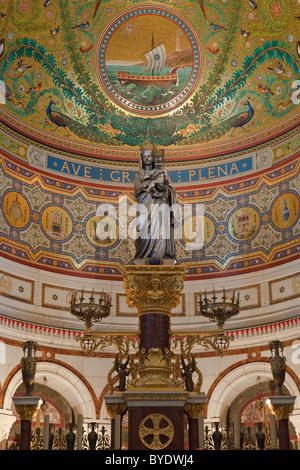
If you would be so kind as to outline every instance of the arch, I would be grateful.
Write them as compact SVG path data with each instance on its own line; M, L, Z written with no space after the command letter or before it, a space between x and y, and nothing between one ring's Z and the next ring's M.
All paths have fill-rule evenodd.
M39 360L37 363L35 378L35 383L42 383L45 375L47 378L47 386L55 390L65 398L73 409L75 416L82 415L88 419L95 419L96 415L96 409L95 405L96 399L95 395L91 388L85 379L78 374L77 371L58 361ZM17 389L22 383L22 374L21 367L18 367L11 376L6 386L3 401L3 409L11 409L11 401L14 394Z
M273 376L270 367L269 361L250 361L252 362L239 363L223 372L222 377L219 376L214 382L208 394L209 396L209 400L207 406L207 420L226 422L226 417L228 409L231 404L233 399L247 388L255 384L256 382L257 376L259 376L264 380L273 380ZM298 385L294 378L293 374L289 372L289 368L287 368L286 373L285 385L291 394L296 396L295 409L299 408L299 390Z

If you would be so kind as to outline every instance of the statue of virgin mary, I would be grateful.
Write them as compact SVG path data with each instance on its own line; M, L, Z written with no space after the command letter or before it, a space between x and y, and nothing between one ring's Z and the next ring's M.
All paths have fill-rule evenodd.
M136 250L135 259L135 263L141 262L141 260L156 260L176 263L176 256L174 232L177 204L177 200L176 193L170 182L169 174L164 168L164 151L146 142L141 148L139 169L135 175L134 186L134 193L137 204L137 220L135 246Z

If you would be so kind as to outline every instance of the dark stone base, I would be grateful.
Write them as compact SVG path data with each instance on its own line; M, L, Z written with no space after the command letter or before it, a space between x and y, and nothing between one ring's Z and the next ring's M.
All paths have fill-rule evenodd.
M128 416L129 420L128 427L129 431L128 438L128 450L184 450L184 404L180 406L128 406ZM154 434L156 428L159 430L158 434ZM151 432L153 428L153 433Z

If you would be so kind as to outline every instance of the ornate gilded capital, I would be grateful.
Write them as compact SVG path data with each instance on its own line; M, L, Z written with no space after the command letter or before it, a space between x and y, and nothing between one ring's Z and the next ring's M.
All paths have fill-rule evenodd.
M275 404L272 403L272 408L274 412L276 419L276 420L280 420L284 419L288 420L291 413L293 412L294 404L291 403Z
M199 415L199 414L203 413L205 407L205 403L186 403L184 407L184 408L190 419L197 419Z
M16 410L20 417L21 421L32 421L33 418L36 413L37 413L38 409L38 405L29 405L26 404L22 405L15 405Z
M106 408L109 415L111 419L114 419L116 415L120 415L122 416L126 411L126 404L124 403L106 403Z
M180 301L180 297L183 287L185 272L185 268L180 265L160 265L156 266L148 265L129 265L124 267L124 287L126 292L128 306L137 308L139 316L146 313L161 313L171 315L171 310L177 306Z

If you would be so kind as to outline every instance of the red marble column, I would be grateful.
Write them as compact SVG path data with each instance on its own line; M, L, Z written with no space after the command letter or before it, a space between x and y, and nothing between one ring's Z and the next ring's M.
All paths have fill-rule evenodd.
M128 450L184 450L184 406L189 393L185 391L181 383L172 377L170 346L171 340L170 336L171 312L179 303L186 269L182 266L172 265L144 265L129 265L124 267L124 285L126 292L128 305L137 308L139 325L138 333L139 337L139 352L138 373L136 379L128 385L127 389L123 394L128 408Z
M207 398L207 395L199 395L191 393L187 400L184 408L188 418L189 432L189 450L194 450L199 449L199 423L198 419L201 412L202 414L203 412Z
M280 394L276 395L269 396L272 406L277 422L278 432L279 450L290 450L289 422L289 416L293 410L296 397L289 395Z
M19 440L19 450L30 450L31 442L31 421L29 420L23 420L21 418L20 442Z
M290 450L290 443L289 428L288 419L279 419L278 422L278 432L279 446L280 450Z
M146 313L139 317L140 333L140 349L146 348L144 349L148 352L149 349L154 348L158 348L163 351L170 348L170 341L169 337L170 325L170 319L169 315L165 314L150 313Z
M21 423L19 450L30 450L31 442L31 425L34 414L37 412L40 399L40 397L33 396L29 395L24 395L17 397L13 397L13 401L16 408L16 410L20 417Z

